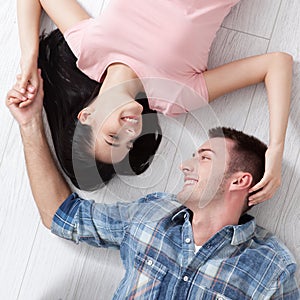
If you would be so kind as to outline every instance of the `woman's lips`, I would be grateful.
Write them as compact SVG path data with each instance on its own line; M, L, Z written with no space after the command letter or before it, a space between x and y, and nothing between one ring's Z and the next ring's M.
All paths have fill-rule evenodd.
M121 119L126 122L133 123L131 124L135 124L139 123L139 120L140 118L136 116L124 116L126 117L122 117Z

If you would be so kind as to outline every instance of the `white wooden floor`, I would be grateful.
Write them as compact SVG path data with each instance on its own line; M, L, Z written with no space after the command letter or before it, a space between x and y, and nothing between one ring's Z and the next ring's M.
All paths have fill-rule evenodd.
M0 0L0 26L1 30L0 43L0 128L0 299L10 300L17 299L28 300L73 299L110 299L124 273L117 251L93 248L83 245L77 246L54 236L42 226L32 198L26 173L20 137L17 125L4 105L4 98L18 71L19 55L15 0ZM274 51L286 51L293 55L295 59L292 100L292 106L285 149L282 187L273 199L254 209L252 213L257 217L259 223L277 234L290 247L300 265L300 236L299 232L300 220L300 169L299 148L300 85L299 81L300 73L300 2L296 0L242 0L225 20L213 45L209 63L211 67L246 56ZM187 158L198 144L206 139L205 129L219 125L231 126L255 135L268 143L268 111L266 95L263 84L244 89L221 98L208 107L189 115L174 119L162 119L164 139L151 169L138 178L119 178L110 183L108 187L93 194L81 194L85 197L93 198L99 201L116 201L120 199L128 201L148 192L159 191L177 192L183 180L177 168L181 160ZM94 16L101 12L110 0L102 1L82 0L83 5ZM44 26L50 28L50 22L44 19ZM297 277L300 284L300 274L298 270Z

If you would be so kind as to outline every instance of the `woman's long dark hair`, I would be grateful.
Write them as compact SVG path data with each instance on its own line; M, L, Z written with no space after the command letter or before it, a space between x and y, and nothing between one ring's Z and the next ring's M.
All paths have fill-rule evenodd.
M87 125L82 125L77 118L78 112L89 104L98 94L102 83L92 80L80 71L76 65L76 58L68 46L63 36L59 30L54 30L48 35L42 35L40 40L38 64L42 71L42 75L44 83L44 107L46 112L56 154L59 162L63 170L77 188L85 190L95 190L108 182L115 175L117 169L117 174L137 175L143 173L150 165L161 141L161 129L158 120L157 113L149 108L148 101L144 96L138 95L136 100L143 105L143 130L139 138L134 142L133 147L123 161L117 164L115 169L112 164L108 164L95 160L93 152L93 133L91 127Z

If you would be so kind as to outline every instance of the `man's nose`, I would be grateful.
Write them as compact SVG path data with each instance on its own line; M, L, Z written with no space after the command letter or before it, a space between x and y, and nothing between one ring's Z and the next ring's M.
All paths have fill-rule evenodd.
M193 172L194 170L193 163L192 165L192 160L187 160L183 162L182 162L180 166L180 170L185 174L190 173L188 172Z

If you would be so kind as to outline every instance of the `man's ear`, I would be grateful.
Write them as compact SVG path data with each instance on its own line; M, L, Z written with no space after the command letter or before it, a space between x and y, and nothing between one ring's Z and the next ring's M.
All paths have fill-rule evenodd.
M252 175L250 173L244 172L236 172L232 177L229 190L232 191L236 191L240 190L249 189L252 183L253 179Z
M81 124L86 125L91 125L91 109L88 107L87 107L83 109L78 113L77 118L80 122Z

